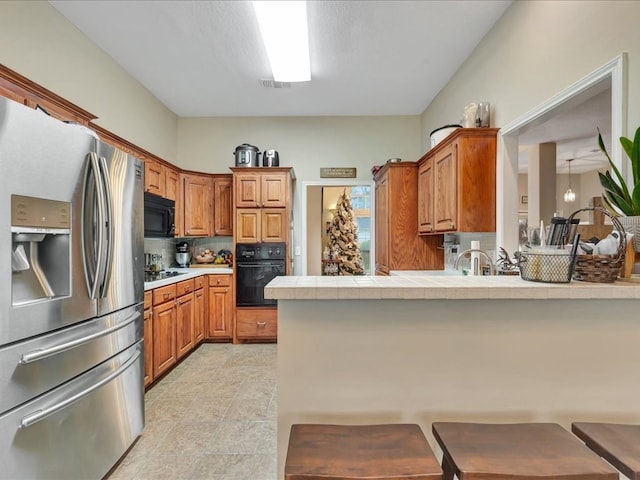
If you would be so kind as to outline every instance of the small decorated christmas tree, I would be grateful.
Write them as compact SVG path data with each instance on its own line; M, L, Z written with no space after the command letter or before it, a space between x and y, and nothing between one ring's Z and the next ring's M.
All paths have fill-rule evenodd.
M330 224L328 235L328 248L335 254L334 258L340 259L340 275L364 275L364 268L363 261L357 236L357 225L354 218L350 197L347 195L346 190L339 197L336 207L336 211Z

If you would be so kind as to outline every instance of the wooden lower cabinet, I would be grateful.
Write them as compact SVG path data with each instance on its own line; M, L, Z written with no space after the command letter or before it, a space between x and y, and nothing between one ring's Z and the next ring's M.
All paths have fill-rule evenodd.
M194 339L195 343L194 347L200 344L205 339L205 313L206 309L205 292L205 288L198 288L194 293Z
M144 385L145 387L149 385L153 382L153 323L152 300L152 292L147 290L144 294L144 328L143 332L144 338Z
M256 308L249 307L245 308L236 308L236 341L243 341L248 340L257 341L275 341L277 338L277 307Z
M176 316L175 293L172 297L163 303L153 307L153 378L157 378L173 366L177 362L176 349L176 337L177 333L176 324ZM168 287L162 287L154 290L154 304L155 306L156 291L165 289ZM175 285L172 286L175 292Z
M213 275L208 275L208 287L207 298L208 310L207 314L208 318L206 335L208 339L229 340L233 339L233 287L232 276L227 274L217 274Z
M177 295L176 306L177 310L176 315L176 342L177 358L179 359L183 357L195 347L195 306L194 308L195 301L194 292L195 286L194 279L190 279L184 281L178 282L176 286Z
M176 324L176 343L177 359L182 358L194 348L195 344L194 318L195 310L194 304L195 300L194 293L192 292L181 296L177 298L176 305L177 310L176 315L177 326Z
M206 339L220 340L229 342L233 339L234 313L233 278L231 274L201 275L201 276L145 292L144 327L144 386L148 386L165 373Z

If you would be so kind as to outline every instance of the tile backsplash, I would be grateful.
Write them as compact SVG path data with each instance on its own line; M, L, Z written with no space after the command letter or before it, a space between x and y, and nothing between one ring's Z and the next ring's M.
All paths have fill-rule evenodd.
M463 251L471 248L471 241L480 241L480 249L485 251L495 262L497 257L496 250L496 233L458 233L456 234L445 234L444 238L445 260L445 269L452 269L458 254Z
M192 257L201 253L203 250L208 249L217 252L222 249L232 250L233 245L233 241L232 237L205 237L201 238L144 238L144 252L151 254L161 255L164 268L175 267L175 255L176 245L178 242L187 241L190 246L190 250Z

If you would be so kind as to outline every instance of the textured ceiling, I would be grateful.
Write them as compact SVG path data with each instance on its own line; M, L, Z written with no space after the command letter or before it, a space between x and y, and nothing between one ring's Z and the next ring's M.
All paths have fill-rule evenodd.
M457 0L385 1L325 0L308 2L312 81L282 89L264 88L259 80L271 77L252 7L249 1L97 0L49 0L55 8L177 115L184 117L227 116L420 115L509 6L511 1ZM521 135L520 171L526 172L528 145L556 141L559 173L566 171L566 158L574 158L571 171L578 173L606 166L606 161L598 150L593 125L599 125L605 137L610 136L611 109L610 92L590 98Z
M292 84L291 89L269 89L262 86L259 79L272 77L251 4L247 1L114 1L50 0L51 4L178 116L290 116L355 115L420 115L508 7L511 1L309 1L308 5L312 82Z

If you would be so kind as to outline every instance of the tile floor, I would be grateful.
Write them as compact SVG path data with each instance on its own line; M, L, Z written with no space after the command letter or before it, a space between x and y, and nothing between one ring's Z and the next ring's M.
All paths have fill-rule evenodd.
M113 480L178 479L237 480L277 480L277 441L276 360L277 344L238 345L224 344L203 344L146 393L146 427L138 442L108 479Z

